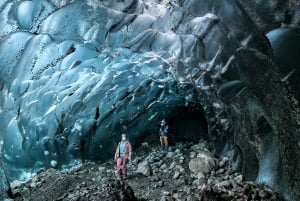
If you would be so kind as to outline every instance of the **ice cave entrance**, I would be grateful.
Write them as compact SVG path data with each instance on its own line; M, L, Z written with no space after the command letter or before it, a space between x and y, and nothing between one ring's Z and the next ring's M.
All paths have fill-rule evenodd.
M206 119L203 113L203 111L201 107L182 107L182 106L177 108L175 112L173 112L171 116L167 119L169 126L170 143L171 145L179 141L190 141L197 142L199 139L204 138L202 139L207 139L208 133L208 127Z

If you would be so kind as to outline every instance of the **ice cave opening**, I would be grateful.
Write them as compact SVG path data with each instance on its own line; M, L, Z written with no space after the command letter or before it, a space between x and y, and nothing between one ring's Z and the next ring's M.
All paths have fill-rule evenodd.
M188 107L179 106L176 109L167 120L169 125L170 141L171 145L179 141L191 141L195 142L200 139L207 139L208 135L208 125L202 109L200 106Z

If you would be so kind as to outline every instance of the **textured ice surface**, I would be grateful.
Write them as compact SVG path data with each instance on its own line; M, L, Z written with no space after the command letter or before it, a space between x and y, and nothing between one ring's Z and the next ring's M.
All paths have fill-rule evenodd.
M2 126L5 140L3 157L6 164L13 166L11 175L18 175L18 168L22 172L24 168L35 169L53 166L53 161L60 167L78 159L108 159L120 132L128 132L131 138L156 132L157 123L161 118L170 116L177 106L186 106L190 103L201 101L196 92L210 94L214 87L214 80L219 79L230 67L234 60L231 55L239 46L240 30L233 27L232 33L227 30L220 17L227 22L229 18L234 18L235 12L231 11L227 15L227 6L238 11L233 1L224 1L224 7L218 8L217 14L208 13L214 4L209 3L190 1L181 6L175 2L133 1L77 1L61 3L53 1L24 1L16 4L4 3L1 17L5 18L8 8L10 20L3 27L10 27L9 34L2 31L3 39L1 43L1 72L3 88L2 103L3 107ZM199 13L193 9L197 6L204 7ZM224 49L229 43L228 49L224 54ZM223 119L220 124L227 124ZM19 30L15 31L16 23Z
M274 129L268 132L278 134L277 127L281 123L275 116L282 111L271 112L273 108L286 109L275 104L266 108L262 107L279 98L271 88L279 88L276 76L271 73L272 65L267 58L271 51L267 39L258 32L253 24L233 0L216 0L206 1L194 0L184 1L128 0L122 1L102 0L90 0L86 1L74 0L59 1L55 0L35 0L14 2L6 1L1 4L0 25L0 62L1 88L0 139L4 140L2 156L4 167L10 179L28 179L28 175L40 169L49 167L66 168L81 164L84 160L104 160L112 158L113 152L121 132L126 132L136 147L145 137L157 135L158 123L163 117L178 123L179 111L197 110L202 112L207 120L208 133L192 134L209 136L215 144L216 152L220 153L236 146L246 160L240 162L243 167L241 171L253 179L267 177L263 167L269 167L268 151L259 148L262 136L256 136L257 120L262 116L266 116L266 125L271 124ZM262 179L262 182L272 184L273 180ZM271 90L271 97L263 95ZM280 156L276 155L274 160L279 160ZM254 171L247 169L250 164ZM277 177L276 169L272 176ZM256 157L261 154L262 160Z

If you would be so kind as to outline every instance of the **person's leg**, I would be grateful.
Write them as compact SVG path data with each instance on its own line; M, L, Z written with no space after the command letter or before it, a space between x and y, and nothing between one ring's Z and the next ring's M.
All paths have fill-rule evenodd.
M164 139L163 138L165 137L161 136L160 137L160 142L162 147L164 144Z
M117 160L117 173L119 178L123 177L122 176L122 159L120 156Z
M164 138L165 151L168 151L168 137L166 135Z
M127 176L127 158L126 157L122 157L122 177L124 180Z
M161 150L162 152L164 148L164 139L163 138L165 137L161 136L160 136Z

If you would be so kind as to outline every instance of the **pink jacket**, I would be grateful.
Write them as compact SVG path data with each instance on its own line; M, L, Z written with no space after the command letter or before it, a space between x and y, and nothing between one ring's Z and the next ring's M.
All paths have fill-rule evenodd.
M127 140L126 146L125 149L125 157L130 160L131 160L132 152L132 148L131 143ZM119 143L116 150L115 155L115 160L120 157L120 143Z

